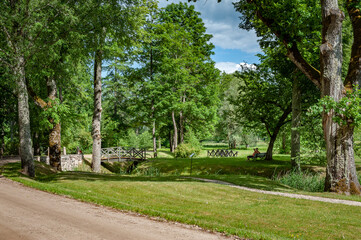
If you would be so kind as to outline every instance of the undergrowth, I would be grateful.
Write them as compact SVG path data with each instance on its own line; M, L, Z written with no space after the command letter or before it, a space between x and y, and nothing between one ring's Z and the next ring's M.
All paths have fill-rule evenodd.
M297 189L312 192L323 192L324 189L325 179L318 174L316 173L297 171L291 171L282 176L276 177L275 180L281 183Z

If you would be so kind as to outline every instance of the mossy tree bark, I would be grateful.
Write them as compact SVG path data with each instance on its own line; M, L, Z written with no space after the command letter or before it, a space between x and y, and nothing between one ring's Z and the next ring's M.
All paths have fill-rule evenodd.
M31 177L35 177L35 172L33 156L31 135L30 126L30 119L28 99L28 95L25 77L24 58L22 55L17 58L17 64L15 68L16 83L17 87L18 107L19 136L20 140L20 147L19 145L20 150L21 164L23 173Z
M49 134L49 161L51 166L56 169L60 171L62 170L61 167L61 126L60 122L56 123L53 119L49 119L49 121L53 126ZM57 86L55 80L51 77L47 79L48 98L51 100L55 100L57 97ZM50 103L50 101L45 108L54 107L52 104L57 104L54 102Z
M345 125L340 125L334 121L335 111L332 110L323 114L323 126L326 143L327 159L328 161L327 166L325 188L326 191L338 192L356 194L360 194L360 185L358 181L357 176L354 159L353 142L353 127L350 122ZM321 93L322 97L326 96L330 96L336 101L340 101L341 98L345 96L346 91L341 77L342 59L342 22L344 18L344 13L339 9L337 0L322 0L322 17L323 21L322 38L322 45L320 46L321 60Z
M97 50L95 54L94 69L94 108L92 126L93 149L92 150L92 170L95 172L100 172L101 158L101 112L102 114L101 95L102 89L101 82L102 60L103 50Z

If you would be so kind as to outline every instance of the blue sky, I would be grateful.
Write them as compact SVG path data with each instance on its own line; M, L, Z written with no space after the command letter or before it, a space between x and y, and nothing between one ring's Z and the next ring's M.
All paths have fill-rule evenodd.
M232 0L224 0L220 3L217 3L217 0L199 0L195 3L188 3L195 6L195 10L201 13L201 16L207 29L207 33L213 35L211 42L217 47L214 49L215 55L211 56L216 63L216 67L223 71L230 73L235 71L240 68L240 65L248 64L259 63L258 57L254 55L261 52L257 40L256 34L252 31L246 31L239 28L238 25L240 22L239 18L240 14L236 12L232 4ZM188 2L183 0L159 0L159 7L165 7L168 3Z

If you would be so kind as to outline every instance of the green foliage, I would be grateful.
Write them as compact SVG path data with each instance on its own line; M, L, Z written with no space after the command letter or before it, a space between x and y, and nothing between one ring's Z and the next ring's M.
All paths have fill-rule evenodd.
M202 145L201 144L197 137L193 131L193 130L189 129L191 130L188 130L185 134L184 139L185 143L186 143L190 144L193 148L201 150Z
M333 117L333 121L337 122L340 125L344 125L359 126L361 123L361 99L360 95L361 91L356 85L354 92L346 92L346 96L337 101L333 98L329 96L324 96L326 97L321 98L319 102L310 108L310 114L319 115L323 113L328 113L332 110L334 112Z
M150 132L149 131L145 131L139 135L138 138L139 144L139 148L151 148L153 145L152 140L152 136Z
M152 135L148 132L150 131L144 131L140 134L137 134L135 130L134 129L130 129L127 131L127 135L119 140L119 146L133 148L148 148L152 147Z
M51 99L46 99L48 106L42 111L40 115L41 119L40 125L44 127L45 129L49 129L53 128L54 124L56 124L60 123L62 119L66 118L70 113L69 107L68 106L66 102L61 103L59 99L57 98L53 100Z
M306 191L311 192L323 192L324 190L325 179L318 174L307 172L297 171L293 171L275 179L281 183L297 189Z
M160 170L158 168L152 167L148 167L150 168L144 168L138 169L140 168L135 169L134 173L133 174L135 175L155 177L159 177L161 174Z
M192 144L188 143L183 143L179 145L178 146L175 151L174 154L176 158L189 158L192 154L196 155L199 154L200 150L200 149L193 146ZM192 157L194 157L193 155Z

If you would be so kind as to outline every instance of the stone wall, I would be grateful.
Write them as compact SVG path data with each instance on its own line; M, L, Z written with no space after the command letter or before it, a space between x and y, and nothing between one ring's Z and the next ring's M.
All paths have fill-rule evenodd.
M61 158L61 167L62 171L72 171L80 165L81 165L83 161L82 160L83 157L82 154L74 154L70 155L62 155ZM50 165L49 158L48 156L43 156L39 157L35 157L35 160L42 162L48 165Z

